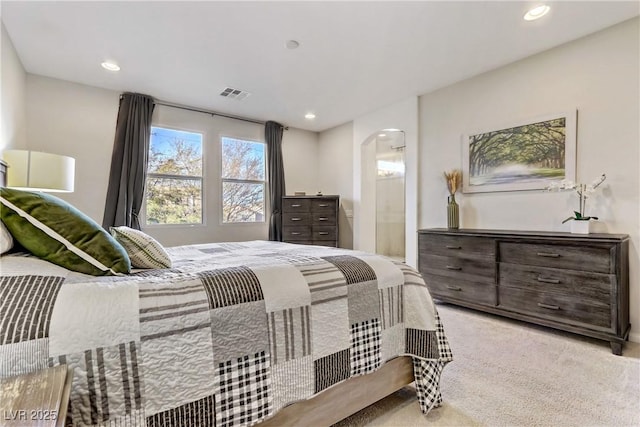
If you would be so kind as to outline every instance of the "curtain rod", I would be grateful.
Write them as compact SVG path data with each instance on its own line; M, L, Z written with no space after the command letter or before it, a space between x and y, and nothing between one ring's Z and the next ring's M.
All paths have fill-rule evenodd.
M205 110L193 107L186 106L167 102L163 101L155 100L155 104L164 106L196 112L207 114L209 114L213 117L218 116L252 123L264 125L266 122L237 116L228 115L208 110ZM289 129L286 125L281 127L285 130Z

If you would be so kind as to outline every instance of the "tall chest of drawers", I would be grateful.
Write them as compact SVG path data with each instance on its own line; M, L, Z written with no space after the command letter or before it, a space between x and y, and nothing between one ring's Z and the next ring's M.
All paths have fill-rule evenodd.
M498 230L462 230L428 229L419 231L419 269L435 299L487 312L609 341L614 354L621 354L623 342L629 337L629 314L628 235L600 234L579 235L567 233L502 231Z
M282 198L283 210L283 241L291 243L327 246L338 247L338 218L339 196L335 195L325 196L286 196Z

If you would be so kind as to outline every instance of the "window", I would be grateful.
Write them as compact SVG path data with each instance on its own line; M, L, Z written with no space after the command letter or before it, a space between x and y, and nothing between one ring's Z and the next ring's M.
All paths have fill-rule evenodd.
M265 144L261 142L249 141L226 137L222 137L221 141L222 153L222 197L223 223L254 222L265 222Z
M147 179L146 186L146 224L202 224L202 179L203 161L202 152L203 138L202 134L152 126L151 133Z

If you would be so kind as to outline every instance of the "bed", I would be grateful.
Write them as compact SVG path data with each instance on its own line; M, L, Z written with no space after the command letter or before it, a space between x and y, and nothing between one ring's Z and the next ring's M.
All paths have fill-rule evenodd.
M419 273L407 265L373 254L343 249L258 241L183 246L165 249L171 261L171 268L135 270L128 274L94 276L70 270L21 251L0 257L0 379L62 364L70 366L73 377L67 421L68 425L159 426L330 425L415 380L420 409L425 413L441 403L439 387L440 373L452 357L436 308Z

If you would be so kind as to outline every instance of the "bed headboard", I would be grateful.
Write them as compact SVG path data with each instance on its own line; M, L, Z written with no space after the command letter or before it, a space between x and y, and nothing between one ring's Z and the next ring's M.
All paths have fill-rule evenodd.
M2 160L0 160L0 186L5 186L6 184L6 176L7 164Z

